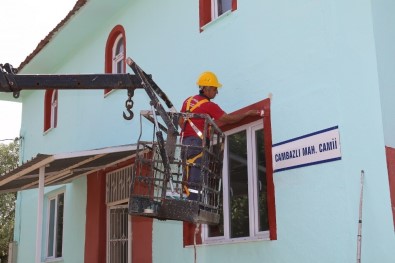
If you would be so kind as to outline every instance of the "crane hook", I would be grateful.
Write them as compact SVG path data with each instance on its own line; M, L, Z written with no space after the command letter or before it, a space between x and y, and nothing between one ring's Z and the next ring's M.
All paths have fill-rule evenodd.
M128 102L125 103L126 109L127 113L128 111L128 116L124 111L123 114L123 118L126 120L132 120L134 116L134 114L129 106Z
M126 120L132 120L134 116L134 113L132 112L133 104L134 104L132 98L134 94L134 89L128 89L128 97L126 101L125 102L126 112L127 110L128 116L124 111L123 114L123 118Z

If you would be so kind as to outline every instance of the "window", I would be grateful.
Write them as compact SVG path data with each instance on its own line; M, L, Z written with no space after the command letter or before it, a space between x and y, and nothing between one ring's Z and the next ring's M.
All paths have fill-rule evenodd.
M49 259L59 258L62 257L63 233L63 225L64 203L64 193L60 193L48 199L48 209L47 220L48 224L47 233L47 247L46 258Z
M126 43L125 32L123 27L117 24L110 33L106 43L105 58L105 73L126 73L126 65L125 61L126 53ZM112 90L110 87L109 89L105 89L104 94L109 94Z
M130 190L129 186L132 173L134 166L129 166L109 172L106 177L106 203L108 210L108 216L107 223L108 221L107 234L107 262L128 263L131 258L130 244L131 242L130 232L131 226L131 218L128 213L128 202L130 194Z
M237 0L200 0L199 4L200 26L201 32L203 26L216 19L225 13L229 11L235 11L237 8Z
M44 107L44 132L57 127L58 104L58 91L56 90L50 89L52 90L48 90L45 92Z
M117 38L114 45L113 50L113 62L112 73L125 73L125 62L124 45L123 36L120 34Z
M271 145L272 147L271 132L270 107L270 100L266 99L257 103L248 106L234 113L242 113L252 109L264 109L264 118L247 118L236 124L221 126L226 135L223 168L223 207L220 219L220 224L213 226L205 225L201 228L203 240L198 237L196 243L220 243L247 240L263 240L268 239L273 240L277 239L275 204ZM184 223L184 246L194 245L194 225L189 223Z
M246 125L227 132L226 143L224 155L224 172L223 176L224 182L222 222L216 226L209 226L206 230L206 242L213 238L217 241L219 236L226 240L238 238L269 238L268 233L269 229L268 218L267 195L266 170L266 165L263 138L263 129L262 121L258 121L253 124Z
M130 226L128 211L128 205L123 205L121 206L110 206L109 209L109 219L108 217L109 227L107 233L108 234L107 241L108 239L107 248L108 253L107 255L108 259L107 262L128 263L128 256L130 252L128 244L129 244L129 234L128 230Z

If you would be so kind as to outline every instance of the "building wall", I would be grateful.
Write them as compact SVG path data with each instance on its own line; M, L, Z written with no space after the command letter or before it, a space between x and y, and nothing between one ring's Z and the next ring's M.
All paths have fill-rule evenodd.
M363 208L363 262L394 262L395 256L392 251L395 245L385 155L385 143L392 144L389 134L392 130L390 102L381 103L383 97L393 95L389 90L391 62L385 59L385 50L392 52L391 44L386 44L382 28L387 27L380 15L389 13L385 6L393 6L387 1L334 1L292 0L270 1L238 1L238 10L207 26L203 32L199 30L198 1L173 0L162 2L151 0L130 2L104 19L88 11L104 1L91 0L77 16L25 70L26 73L78 73L104 72L104 50L107 36L113 27L120 24L125 28L127 40L127 52L147 73L151 73L156 81L178 108L187 96L197 93L196 78L202 71L213 70L223 84L215 101L229 112L264 99L270 91L273 95L271 110L273 144L333 126L339 125L342 160L334 162L274 173L275 186L278 240L204 246L198 248L198 259L202 262L249 262L349 262L356 261L360 175L361 170L365 171L365 194ZM25 138L23 149L25 159L38 152L47 153L86 149L137 142L140 110L149 107L147 96L140 90L136 90L134 98L135 117L131 123L122 119L126 91L116 91L104 99L102 91L60 91L58 128L42 136L43 91L31 92L24 95L22 134ZM184 262L193 258L193 248L182 248L182 223L155 220L153 234L153 262ZM64 50L62 45L67 45L66 36L79 35L84 21L89 27L92 23L92 19L97 24L75 41L73 52L66 54L61 62L50 60ZM35 236L25 227L21 227L22 236ZM377 52L379 43L386 49ZM79 217L84 218L82 208Z
M395 69L395 59L394 61L395 53L395 29L389 25L393 24L395 21L393 14L395 10L395 2L388 0L381 0L377 1L372 1L373 25L375 37L375 43L377 55L378 72L381 96L385 144L391 147L395 147L395 121L394 123L395 115L395 106L392 99L395 97L395 91L394 87L395 79L394 75Z
M63 241L64 257L63 255L64 262L81 262L81 257L84 253L85 245L85 236L84 236L86 224L87 224L85 210L86 212L86 177L75 179L72 183L66 185L65 200L65 209L64 226Z
M65 195L63 245L63 262L80 262L81 257L84 253L85 241L84 235L85 231L86 187L86 178L79 178L66 185L57 187L46 187L44 192L43 227L43 240L45 239L46 227L46 217L47 213L46 198L49 194L59 191L64 191ZM18 262L33 262L35 257L36 245L37 209L37 202L38 190L27 190L18 193L16 208L16 219L15 224L14 239L18 244L18 253L17 258ZM44 242L42 248L42 253L44 256L46 247Z

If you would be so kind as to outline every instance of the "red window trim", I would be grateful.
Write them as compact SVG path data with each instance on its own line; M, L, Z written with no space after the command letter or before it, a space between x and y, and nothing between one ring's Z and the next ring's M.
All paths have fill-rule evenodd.
M112 56L113 47L118 36L122 35L123 39L124 53L126 56L126 36L124 28L120 25L116 25L111 31L107 39L105 50L105 73L112 73L113 62L112 61L113 57ZM109 93L112 89L110 87L109 89L105 89L104 92L105 95ZM124 72L126 72L126 63L124 63Z
M394 227L395 229L395 148L387 147L385 147L386 153L387 165L389 181L389 186L391 202L391 206L393 217L393 221Z
M231 113L232 114L237 113L237 114L246 112L253 109L259 110L263 109L264 111L263 121L264 129L264 141L266 160L266 166L267 192L268 208L269 230L269 236L270 240L277 240L276 210L275 209L275 192L273 175L272 154L272 139L271 124L270 103L270 99L265 99L261 101L256 103L255 103ZM184 222L183 229L183 243L184 247L194 244L195 226L193 223ZM262 119L261 117L247 117L237 124L223 125L220 124L222 131L227 131L240 126ZM196 244L202 244L201 236L200 234L201 228L197 236Z
M211 15L211 0L199 0L199 9L200 27L200 32L202 32L203 31L202 27L207 24L212 20Z
M207 24L212 21L211 12L211 1L213 0L199 0L199 24L200 32L204 31L203 30L202 28ZM236 10L237 10L237 0L232 0L232 12Z
M55 93L57 104L58 102L58 91L54 89L48 89L50 90L46 90L44 100L44 126L43 128L44 132L48 131L49 129L58 127L57 126L57 112L58 106L53 112L52 109L52 98L54 94ZM53 127L51 125L52 114L54 114L54 123Z
M237 9L237 0L232 0L232 11L238 10Z

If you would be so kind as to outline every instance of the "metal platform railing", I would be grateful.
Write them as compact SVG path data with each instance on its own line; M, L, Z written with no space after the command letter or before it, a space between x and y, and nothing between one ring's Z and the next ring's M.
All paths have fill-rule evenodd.
M221 188L224 135L218 127L208 115L187 113L169 113L174 123L178 123L179 118L190 118L194 120L200 119L204 121L204 128L202 144L197 146L185 145L181 143L182 139L179 135L169 134L164 126L155 123L152 111L142 111L141 119L147 120L154 124L154 129L148 132L153 132L155 140L150 141L138 140L134 172L132 176L129 209L129 214L157 218L163 220L176 220L196 223L217 224L219 220L219 212L221 205ZM187 158L187 152L192 150L201 153L200 162L194 162ZM192 182L188 179L191 169L200 170L200 176L198 181ZM155 136L157 132L157 127L166 133L167 137L163 145ZM193 200L188 196L189 188L198 189L197 197ZM144 136L141 128L140 138Z

